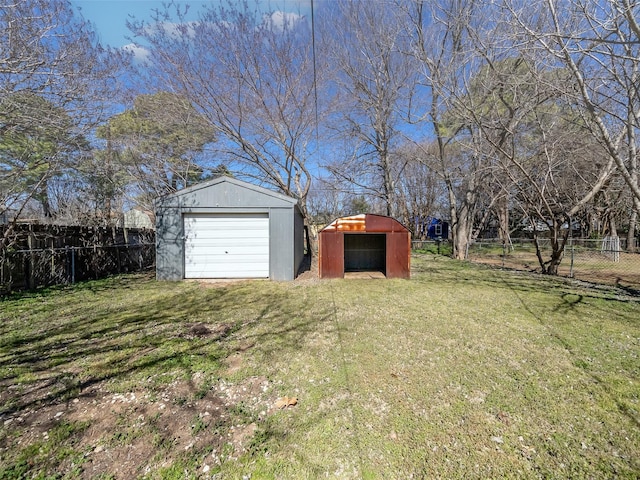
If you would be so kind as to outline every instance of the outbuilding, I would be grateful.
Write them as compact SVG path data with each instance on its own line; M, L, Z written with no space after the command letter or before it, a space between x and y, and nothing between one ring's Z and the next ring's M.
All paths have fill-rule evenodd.
M409 230L395 219L385 216L369 214L338 218L319 232L319 278L342 278L348 272L381 272L388 278L410 278L411 235Z
M222 176L160 198L156 202L156 272L158 280L249 278L269 278L273 280L294 280L304 258L304 222L297 200L279 193L229 177Z

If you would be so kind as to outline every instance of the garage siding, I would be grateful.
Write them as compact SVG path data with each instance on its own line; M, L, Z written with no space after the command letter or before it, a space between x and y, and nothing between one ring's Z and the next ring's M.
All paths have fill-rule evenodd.
M295 199L246 182L222 176L156 199L156 279L175 281L187 278L269 278L273 280L293 280L302 262L304 244L302 215Z

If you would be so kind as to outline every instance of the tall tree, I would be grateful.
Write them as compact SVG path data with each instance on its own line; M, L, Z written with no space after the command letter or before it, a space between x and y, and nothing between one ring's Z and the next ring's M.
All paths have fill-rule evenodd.
M543 273L555 275L561 262L574 219L606 184L612 170L610 166L602 168L602 159L606 154L597 142L585 140L584 128L579 124L559 115L557 109L545 105L538 108L530 125L533 131L523 133L518 142L518 154L509 157L510 166L516 166L507 170L515 186L515 196L521 209L532 227L538 260ZM541 237L550 242L550 254L545 258L541 244ZM544 231L538 229L542 224Z
M133 108L112 117L107 124L97 129L98 136L106 141L105 160L109 160L108 166L112 168L114 163L127 172L135 187L136 203L151 211L153 199L161 195L173 192L202 179L203 170L196 160L196 156L201 153L205 145L215 140L215 131L206 119L198 113L189 100L182 96L167 92L159 92L155 94L141 95L135 99ZM104 174L113 175L107 169Z
M15 0L10 2L0 2L0 89L1 109L0 136L5 164L0 172L0 214L10 209L13 218L19 216L34 195L42 204L47 215L53 214L48 203L47 183L65 168L77 161L77 155L72 155L71 146L85 146L79 140L83 134L87 134L98 119L112 86L109 82L117 71L108 61L109 56L99 45L92 31L92 27L78 15L67 0ZM7 229L0 246L6 246L11 229Z
M465 259L468 247L478 230L474 228L478 212L488 212L490 206L481 203L486 196L482 195L492 171L475 131L468 129L465 143L459 142L461 129L465 128L466 122L453 123L446 121L453 111L464 112L469 79L485 65L487 53L495 47L492 28L491 9L483 9L479 1L444 0L426 2L416 0L412 2L398 2L398 7L404 11L408 31L412 33L412 53L419 64L420 88L412 100L411 121L432 133L434 148L430 148L430 143L420 143L423 147L424 158L432 157L446 188L454 258Z
M611 172L612 162L602 169L601 176L595 163L583 162L584 152L593 151L593 143L586 149L576 148L580 143L573 143L581 134L581 125L557 87L567 82L566 74L559 70L546 71L541 67L520 57L503 59L487 57L487 66L480 70L468 83L467 101L460 105L464 109L459 119L465 126L459 130L474 132L482 144L485 156L491 159L492 176L489 180L500 199L513 195L517 199L525 217L529 219L533 229L540 265L544 273L555 274L562 257L569 230L563 228L571 219L602 187ZM549 234L552 248L550 260L544 259L540 247L538 225L546 225L544 235ZM499 215L504 215L504 202L500 201ZM574 176L579 168L584 172L576 180ZM572 156L570 146L574 147Z
M33 199L40 204L45 218L50 218L54 216L49 197L49 181L53 178L69 172L77 163L78 155L87 148L87 143L82 134L78 133L71 118L63 108L56 106L38 94L24 91L8 95L0 100L0 123L3 131L0 143L0 186L4 194L4 204L8 207L15 205L24 206L28 200Z

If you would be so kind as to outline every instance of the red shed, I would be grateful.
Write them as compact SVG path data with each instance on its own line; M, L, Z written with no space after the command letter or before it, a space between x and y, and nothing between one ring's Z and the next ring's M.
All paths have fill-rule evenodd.
M365 271L380 271L388 278L410 278L410 266L411 238L409 230L393 218L385 216L370 214L363 214L354 216L339 218L319 232L319 278L342 278L346 272Z

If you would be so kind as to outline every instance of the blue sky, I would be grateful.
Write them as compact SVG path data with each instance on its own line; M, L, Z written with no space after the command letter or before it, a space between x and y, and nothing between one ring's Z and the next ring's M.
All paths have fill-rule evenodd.
M134 17L138 20L148 20L154 9L163 9L163 1L155 0L71 0L72 5L80 9L83 17L93 23L103 45L118 48L122 47L132 42L126 38L131 35L126 26L127 21ZM273 0L259 2L263 11L274 11L278 10L309 15L311 0ZM175 3L190 6L189 14L196 18L198 10L204 6L211 5L227 4L227 0L180 0Z

